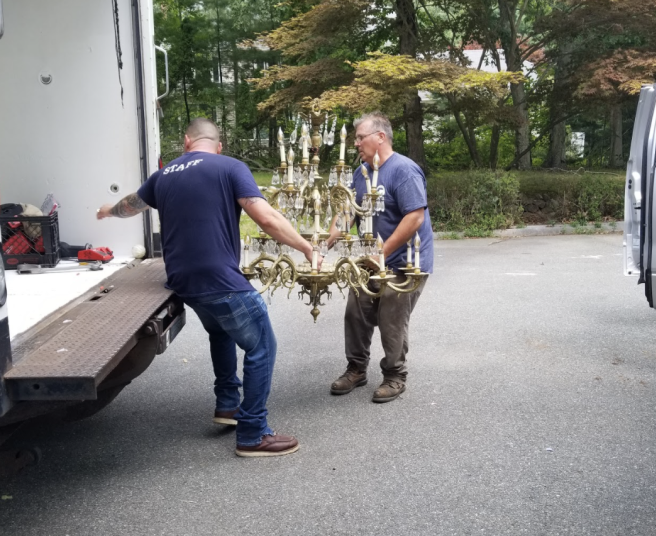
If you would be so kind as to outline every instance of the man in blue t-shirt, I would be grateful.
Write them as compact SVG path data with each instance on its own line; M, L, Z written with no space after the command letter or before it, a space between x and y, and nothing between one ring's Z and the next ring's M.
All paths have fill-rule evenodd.
M407 242L419 234L421 240L420 255L422 272L433 273L433 234L427 206L426 179L420 167L410 159L393 151L392 146L393 134L389 119L378 111L362 116L353 123L356 128L355 144L361 160L367 168L369 177L373 179L373 160L377 151L380 157L378 183L385 188L385 210L373 218L373 237L380 235L384 242L383 249L386 265L396 273L392 282L400 283L406 279L400 270L406 266ZM348 362L346 372L331 385L331 393L335 395L347 394L357 387L367 384L367 368L370 358L370 349L374 328L378 326L385 355L380 362L384 382L375 390L372 400L379 403L392 401L405 391L407 374L406 355L408 348L408 330L410 317L427 280L423 279L416 292L399 294L388 288L381 297L373 299L363 292L357 295L352 289L349 293L344 320L346 357ZM354 184L357 202L360 206L367 186L362 172L359 167L354 173ZM331 246L340 234L333 224L328 242ZM380 288L379 284L370 281L369 288L377 292ZM359 228L359 218L355 218Z
M133 194L127 196L115 205L105 205L98 209L97 219L113 216L122 218L136 215L151 207L158 210L161 226L161 235L168 287L174 291L196 312L209 336L211 357L216 378L214 391L216 395L215 423L237 425L237 455L247 457L284 455L295 452L300 446L293 436L276 435L268 426L266 403L269 394L277 346L265 303L240 271L240 243L239 222L242 209L267 233L275 239L300 251L311 261L313 247L295 231L289 222L264 200L247 166L239 161L222 155L218 128L212 121L198 117L189 124L184 139L185 154L156 172ZM244 350L243 384L243 398L240 403L239 389L242 384L237 375L236 344Z

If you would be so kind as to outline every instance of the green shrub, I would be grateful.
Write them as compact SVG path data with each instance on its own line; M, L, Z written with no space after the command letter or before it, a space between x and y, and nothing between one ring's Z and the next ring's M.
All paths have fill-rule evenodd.
M619 219L623 217L624 199L624 183L617 180L610 180L604 176L584 176L578 182L574 190L573 202L576 212L577 219L587 221L593 221L608 217Z
M471 236L477 236L486 231L506 228L520 221L522 209L519 200L519 182L513 174L483 170L472 170L466 173L456 173L431 176L428 181L428 194L429 208L435 230L469 230Z
M537 199L552 200L557 202L553 214L544 214L545 222L554 218L564 222L576 220L584 224L591 221L623 219L624 191L624 175L607 172L590 172L582 170L578 172L559 171L553 172L534 170L522 172L520 176L520 192L525 200ZM537 215L531 215L531 221L536 223Z

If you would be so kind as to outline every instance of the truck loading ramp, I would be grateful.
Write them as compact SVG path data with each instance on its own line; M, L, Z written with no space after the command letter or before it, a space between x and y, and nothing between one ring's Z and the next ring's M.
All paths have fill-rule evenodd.
M50 329L55 334L45 337L39 333L32 338L31 346L5 375L8 394L15 401L74 400L92 400L97 398L97 387L145 334L153 335L154 331L151 319L156 320L158 312L171 300L179 300L171 290L165 288L166 276L163 261L159 259L151 259L121 270L109 278L84 301L71 309L55 321ZM184 324L184 313L178 321L170 338L174 337Z

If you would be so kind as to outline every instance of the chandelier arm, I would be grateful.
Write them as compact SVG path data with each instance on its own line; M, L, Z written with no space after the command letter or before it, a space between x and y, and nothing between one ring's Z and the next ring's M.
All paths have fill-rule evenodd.
M401 289L405 288L406 287L412 282L416 279L413 275L405 274L406 279L403 282L399 283L389 283L390 288Z
M263 287L258 291L260 295L265 292L273 285L272 293L278 288L282 286L291 289L293 288L298 277L298 273L292 259L286 254L279 256L277 259L262 252L258 258L249 265L249 269L253 270L258 273L260 281L263 283ZM258 267L257 265L263 262L270 262L273 264L268 267ZM281 269L281 265L287 265L287 268Z
M388 283L389 288L400 294L405 294L414 292L419 286L421 282L420 278L416 277L408 277L408 279L403 283L399 285L392 283ZM412 286L408 288L406 285L411 281L413 282Z
M360 287L363 292L369 296L373 298L378 298L382 296L388 283L384 280L381 280L381 284L379 290L377 291L372 291L369 289L367 284L363 285Z
M270 187L266 187L262 190L261 191L266 193L273 197L279 193L282 189L281 188L277 188L273 186L268 186Z
M375 298L380 297L383 293L387 282L383 279L381 279L381 288L377 291L373 291L368 288L368 284L370 280L369 272L358 264L358 261L354 261L350 259L346 259L344 264L348 263L352 269L347 271L347 277L346 279L349 287L355 291L356 295L359 295L359 289L369 296ZM356 280L354 283L349 276L354 272Z
M334 278L340 290L347 287L347 286L355 292L356 296L359 296L359 288L368 282L368 272L362 271L353 260L347 257L343 257L335 266L334 272L335 274ZM356 281L352 281L354 277ZM343 282L341 285L339 281Z
M355 198L351 190L346 188L340 184L338 184L332 188L330 192L334 205L338 203L347 197L352 207L357 215L362 216L366 216L367 213L356 203Z

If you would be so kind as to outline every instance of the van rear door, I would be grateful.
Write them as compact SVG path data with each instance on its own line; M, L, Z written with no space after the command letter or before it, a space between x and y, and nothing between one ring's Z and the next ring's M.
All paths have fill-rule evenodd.
M654 307L653 261L653 254L656 238L654 227L656 223L656 215L654 211L654 171L656 143L656 116L654 112L656 104L656 85L642 87L636 115L627 169L625 189L624 271L625 275L639 275L638 283L644 283L646 297L651 307Z

